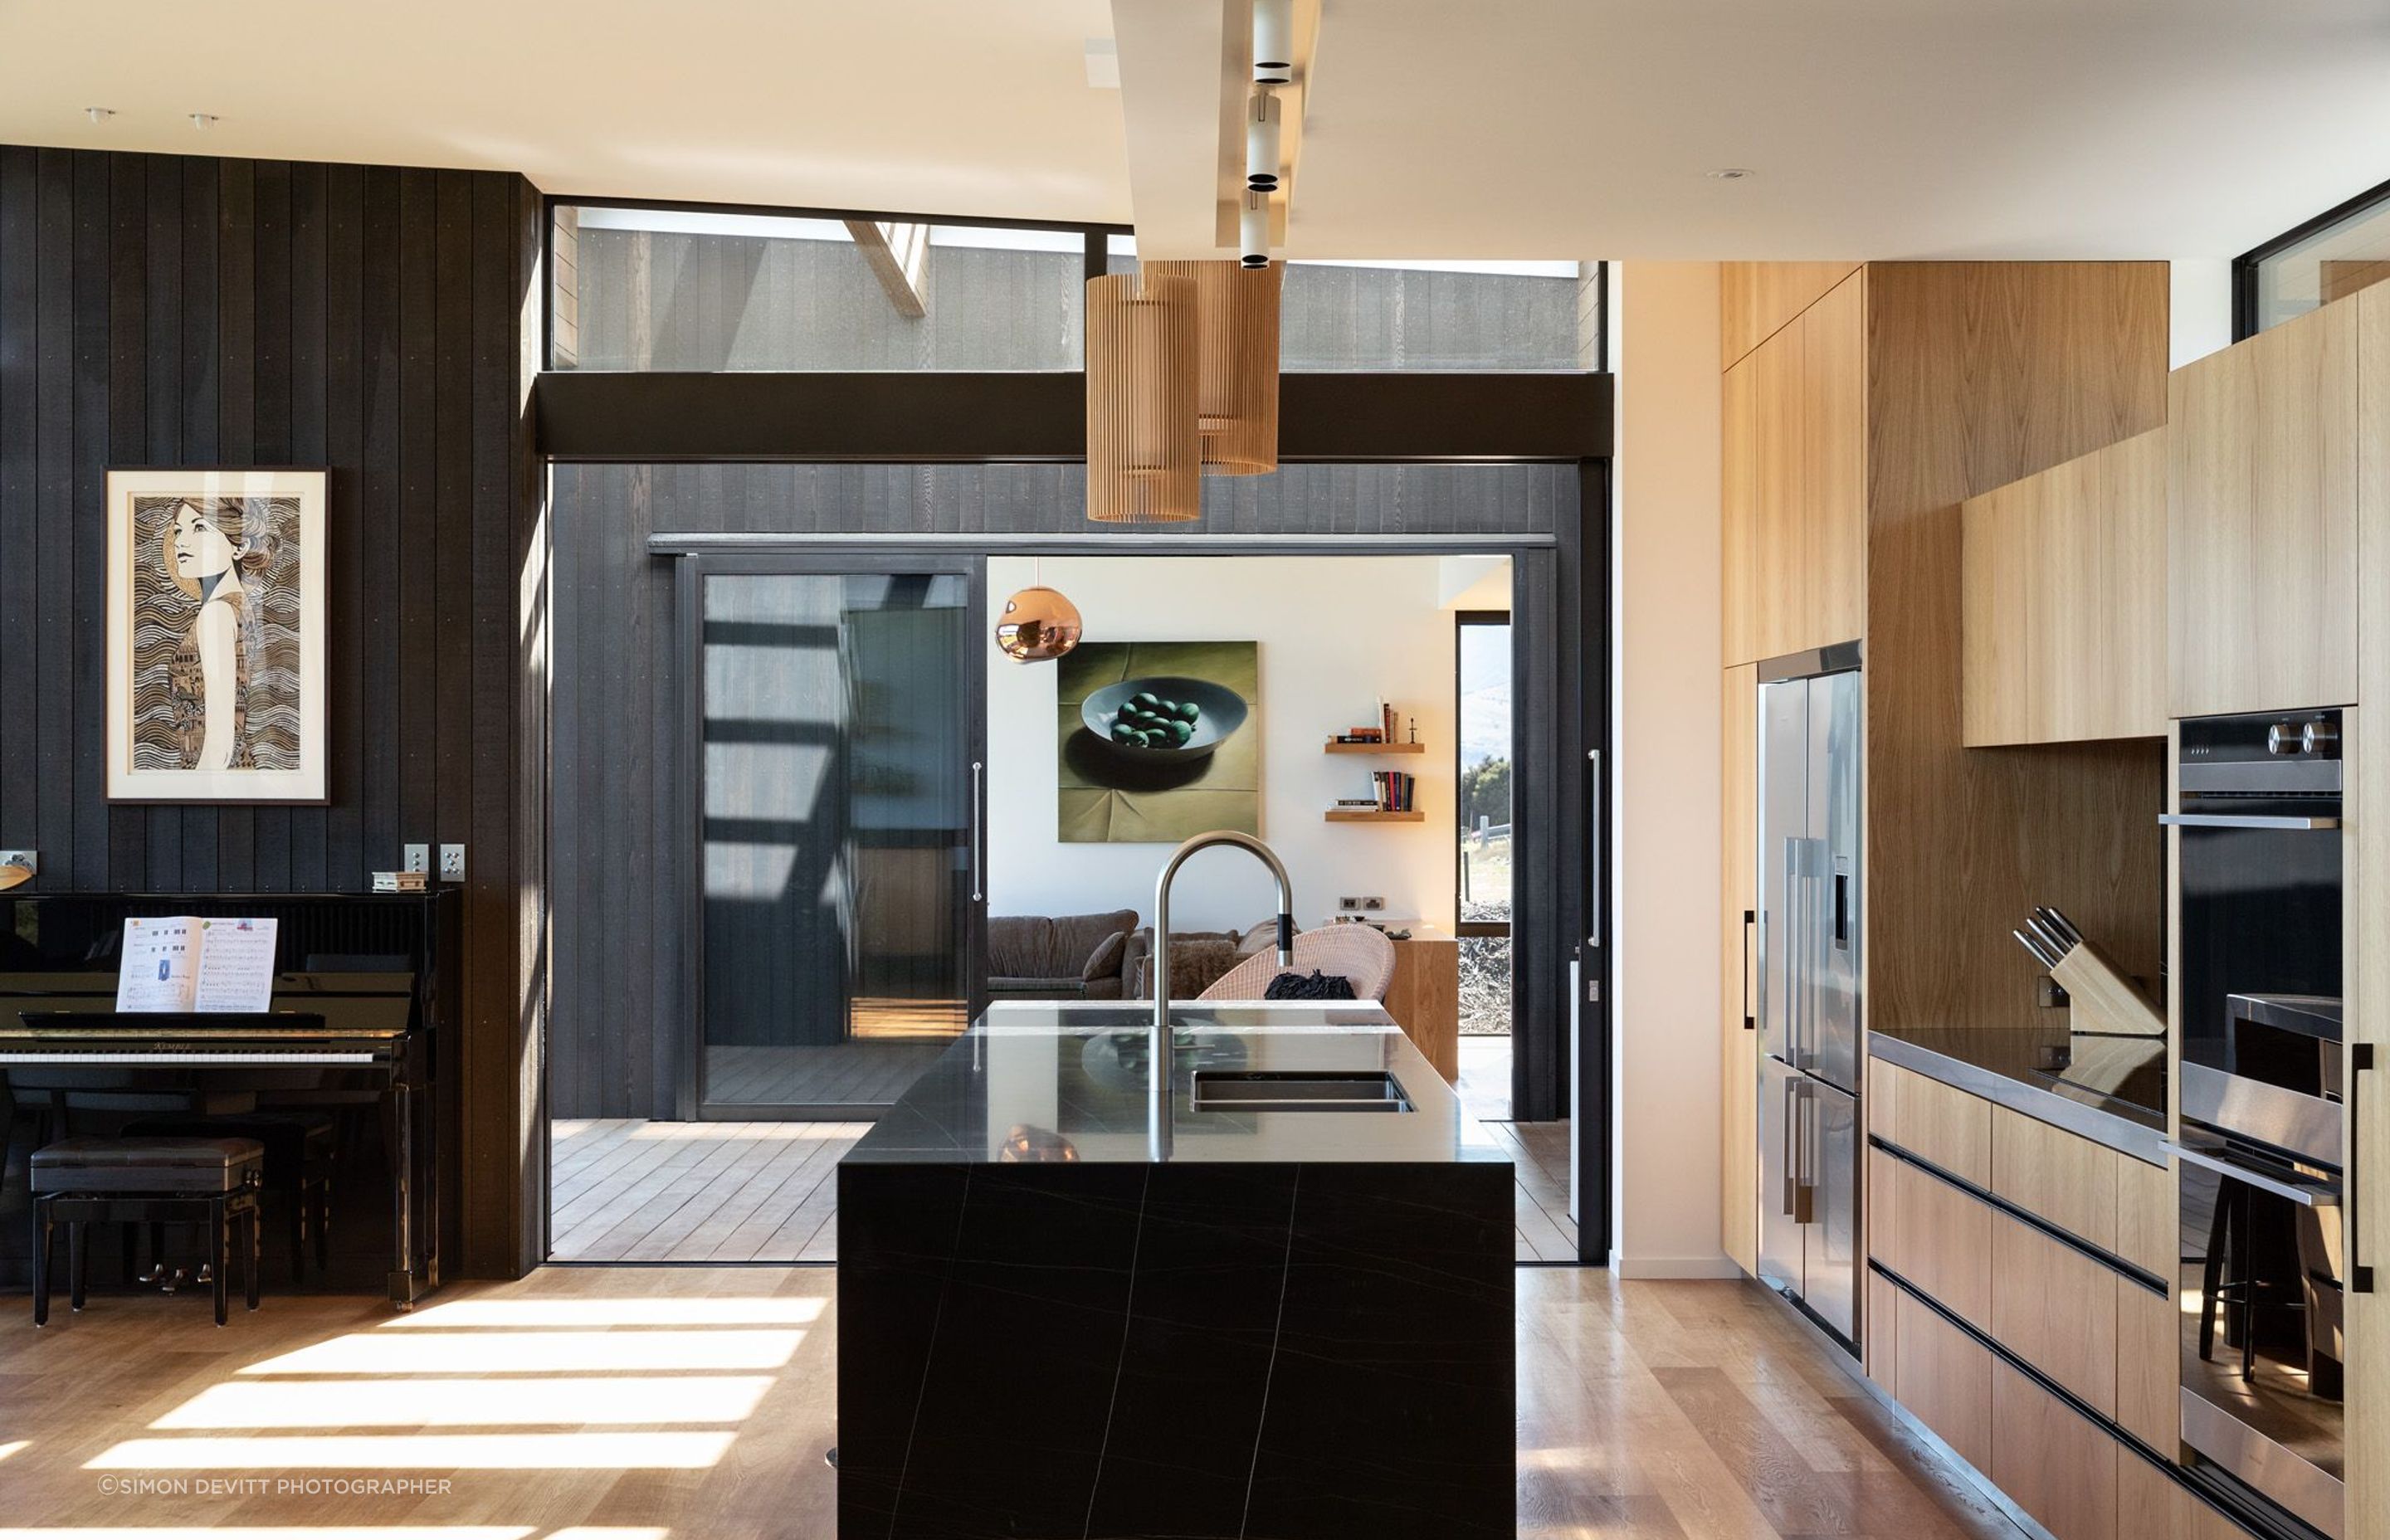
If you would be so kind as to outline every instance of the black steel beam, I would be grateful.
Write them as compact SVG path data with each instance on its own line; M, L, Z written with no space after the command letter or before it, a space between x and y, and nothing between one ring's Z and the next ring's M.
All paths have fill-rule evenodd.
M792 459L899 463L1079 459L1085 455L1085 377L1077 372L634 373L553 371L539 375L534 394L539 453L559 459L628 461ZM1599 459L1610 455L1612 380L1606 374L1420 373L1288 374L1281 377L1280 456L1296 461L1416 461Z

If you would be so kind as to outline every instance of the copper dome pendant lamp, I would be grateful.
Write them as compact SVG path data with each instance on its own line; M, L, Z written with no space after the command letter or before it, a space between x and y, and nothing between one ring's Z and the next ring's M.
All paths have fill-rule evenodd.
M1082 614L1066 596L1038 582L1014 594L1006 603L994 634L997 645L1008 657L1019 663L1057 660L1077 647L1083 633Z

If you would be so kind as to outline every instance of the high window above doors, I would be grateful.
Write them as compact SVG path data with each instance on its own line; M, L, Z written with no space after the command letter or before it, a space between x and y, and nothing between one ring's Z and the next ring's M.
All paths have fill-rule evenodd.
M838 211L775 211L557 198L549 202L548 369L590 372L812 372L1078 371L1084 358L1086 278L1135 269L1135 237L1115 227ZM1288 263L1281 324L1281 367L1290 372L1573 372L1604 367L1601 263L1564 260L1497 262L1297 261Z
M2235 336L2243 340L2390 276L2390 183L2384 183L2243 254L2234 264Z

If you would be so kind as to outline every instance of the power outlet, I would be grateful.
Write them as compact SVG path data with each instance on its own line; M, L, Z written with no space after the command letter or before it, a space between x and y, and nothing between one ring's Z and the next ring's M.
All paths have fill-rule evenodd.
M439 877L443 882L462 882L465 879L467 866L466 847L463 843L447 843L440 846L439 853L440 859Z
M1341 896L1338 901L1339 913L1358 913L1362 909L1363 900L1358 896Z
M1382 912L1386 906L1386 901L1382 895L1368 895L1361 900L1361 907L1365 912Z
M404 862L401 869L405 871L429 874L430 870L430 846L426 843L408 843L404 846Z

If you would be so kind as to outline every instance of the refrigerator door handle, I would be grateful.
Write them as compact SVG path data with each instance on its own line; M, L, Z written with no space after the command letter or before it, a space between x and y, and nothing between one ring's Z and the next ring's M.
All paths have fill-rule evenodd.
M1741 996L1744 1031L1755 1030L1757 1016L1757 1009L1753 991L1754 959L1755 953L1754 934L1756 927L1756 911L1746 908L1742 913L1741 993Z
M1782 1120L1783 1190L1781 1203L1783 1213L1797 1220L1800 1181L1798 1170L1797 1104L1802 1081L1796 1076L1787 1076L1784 1084L1784 1115Z
M1850 878L1847 872L1836 872L1832 879L1832 943L1835 950L1845 951L1849 950L1849 892Z
M1795 1093L1792 1176L1793 1204L1790 1214L1796 1224L1807 1225L1815 1221L1814 1201L1816 1187L1811 1180L1813 1146L1812 1127L1815 1116L1816 1101L1805 1080L1796 1080L1791 1083Z
M1801 985L1805 982L1805 970L1800 968L1801 950L1805 943L1805 927L1802 924L1797 836L1785 836L1782 843L1781 905L1784 922L1777 949L1782 984L1783 1054L1786 1061L1797 1069L1805 1068L1801 1024L1804 1001Z

